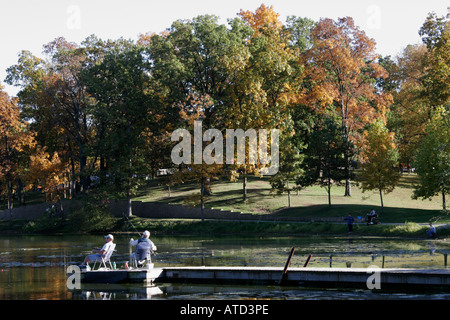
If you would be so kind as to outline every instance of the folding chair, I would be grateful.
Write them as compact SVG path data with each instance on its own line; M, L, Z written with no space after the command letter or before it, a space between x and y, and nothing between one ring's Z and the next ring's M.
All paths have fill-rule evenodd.
M94 269L98 261L99 263L99 269L102 264L105 269L108 269L107 264L108 262L111 270L113 269L112 264L110 259L115 249L116 245L114 242L110 247L109 249L102 258L101 260L96 260L92 269Z

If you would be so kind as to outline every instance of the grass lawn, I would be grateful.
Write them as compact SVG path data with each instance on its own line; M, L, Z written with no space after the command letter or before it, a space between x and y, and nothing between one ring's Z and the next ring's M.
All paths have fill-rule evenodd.
M383 195L384 205L384 213L381 214L381 209L379 193L370 191L363 193L357 185L357 180L352 186L352 197L344 197L344 187L338 186L332 186L331 209L328 205L328 197L325 189L318 186L313 186L296 193L291 194L291 208L287 208L288 202L287 194L279 195L271 193L271 188L268 177L261 178L249 177L247 185L247 200L243 202L242 191L242 181L232 182L225 179L214 182L212 186L212 195L208 197L205 206L211 208L217 208L255 214L273 214L292 217L304 217L313 219L319 217L345 217L349 211L355 217L359 216L364 217L373 207L380 215L380 220L385 223L396 222L401 223L408 222L425 223L431 220L441 223L449 223L450 219L448 215L443 215L441 211L442 205L442 197L436 197L431 200L413 200L411 196L413 191L413 185L418 180L415 174L404 174L395 190L391 194ZM199 192L199 187L193 184L185 184L172 187L170 198L167 187L158 185L157 180L149 183L134 200L159 202L164 203L185 203L185 197Z

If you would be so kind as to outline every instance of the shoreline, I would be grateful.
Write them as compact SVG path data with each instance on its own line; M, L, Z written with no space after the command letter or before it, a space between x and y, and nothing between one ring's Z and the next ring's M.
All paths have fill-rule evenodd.
M110 229L90 231L65 230L62 228L58 230L26 231L24 228L29 221L13 220L13 226L9 226L9 221L0 220L0 234L7 235L59 235L82 234L98 234L109 233L124 234L135 233L139 230L151 230L153 235L183 235L190 236L214 234L223 236L241 234L248 236L350 236L354 237L371 236L389 238L403 238L432 240L445 240L450 237L450 228L445 224L437 227L438 237L434 239L430 239L426 237L427 226L416 223L391 223L372 225L368 226L364 223L356 223L353 228L353 232L348 232L346 224L337 222L310 222L288 221L223 220L215 219L202 221L197 219L165 219L143 218L133 216L131 219L133 228L121 219L117 219L116 227Z

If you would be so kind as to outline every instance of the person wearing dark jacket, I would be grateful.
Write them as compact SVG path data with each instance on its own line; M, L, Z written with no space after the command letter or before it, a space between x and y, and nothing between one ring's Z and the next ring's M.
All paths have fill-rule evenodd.
M348 216L345 218L343 219L347 221L348 232L352 232L353 228L354 219L351 214L352 213L348 213Z

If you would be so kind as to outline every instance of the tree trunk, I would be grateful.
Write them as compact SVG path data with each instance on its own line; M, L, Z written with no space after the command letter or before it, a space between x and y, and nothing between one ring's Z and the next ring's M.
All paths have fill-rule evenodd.
M132 206L131 195L130 190L127 190L127 204L126 217L130 218L132 215Z
M345 192L344 196L352 197L351 196L351 189L350 170L350 164L349 153L348 138L347 138L345 150L344 154L345 162L345 173L346 177L345 184Z
M327 193L328 191L328 205L330 209L331 207L331 180L332 179L328 178Z
M61 199L58 199L59 207L60 216L64 221L65 217L65 214Z
M288 201L288 206L290 209L291 205L290 191L289 186L289 178L287 181L287 185Z
M17 183L17 195L18 199L17 206L19 207L24 204L24 188L22 180L19 178L16 179Z
M442 190L442 197L443 211L445 214L446 210L446 205L445 192L443 188Z
M381 204L381 213L384 213L384 207L383 200L382 191L380 187L379 191Z
M348 177L348 179L346 179L345 188L345 192L344 196L352 197L351 196L351 181Z
M247 174L246 169L244 169L243 176L243 201L246 201L247 197L247 191L246 187L247 183Z
M12 214L13 204L12 187L12 182L10 178L10 174L9 171L7 175L8 179L7 185L8 189L8 206L10 221L11 224L12 222Z
M11 166L11 158L7 135L5 135L5 142L6 158L8 166L8 170L6 174L7 181L8 195L8 207L10 219L10 225L12 222L12 216L13 202L12 187Z
M344 196L351 196L350 170L350 166L349 145L349 138L347 118L348 118L348 112L347 107L344 100L344 89L342 84L340 84L341 102L341 110L343 137L345 148L344 154L346 179L345 186L345 192Z

